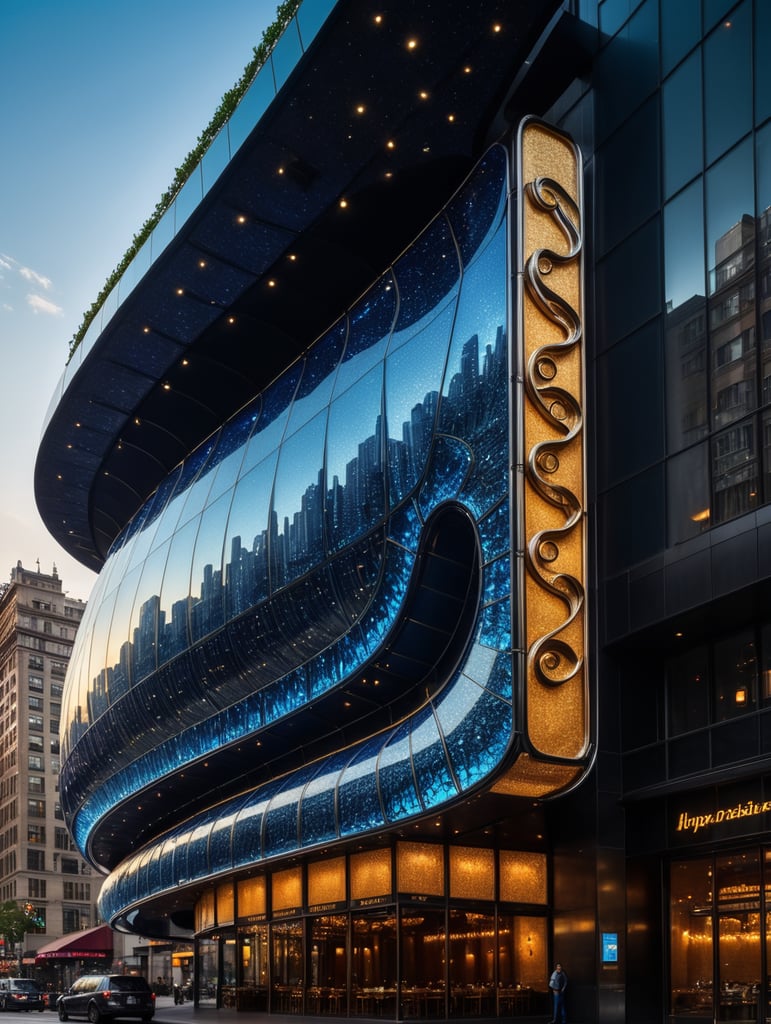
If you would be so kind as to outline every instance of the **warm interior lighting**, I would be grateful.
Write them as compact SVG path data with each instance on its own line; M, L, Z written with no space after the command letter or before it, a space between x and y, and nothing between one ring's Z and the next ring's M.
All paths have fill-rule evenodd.
M343 198L339 200L339 205L341 209L345 209L348 205L348 201Z
M495 23L492 27L492 31L497 34L501 32L502 28L501 24L499 23Z
M407 39L406 45L407 49L412 51L412 50L416 49L418 45L418 41L414 38Z
M365 105L361 104L358 104L355 109L357 114L361 115L365 113L366 109Z
M744 706L747 701L747 689L744 687L739 687L735 692L735 703L739 706Z
M387 148L392 150L394 149L396 144L394 140L389 140L386 144Z
M419 99L423 100L427 100L429 97L429 93L425 90L421 90L418 94Z
M381 14L377 14L378 15L375 15L373 21L374 19L375 24L381 24L383 20L383 16Z
M695 523L701 523L709 520L710 516L710 509L706 508L695 513L689 518Z
M448 122L454 122L455 118L455 115L451 113L452 114L449 114L447 118Z

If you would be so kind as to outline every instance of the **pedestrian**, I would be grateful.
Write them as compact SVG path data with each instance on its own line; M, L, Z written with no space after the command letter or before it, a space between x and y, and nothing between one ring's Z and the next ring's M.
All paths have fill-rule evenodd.
M560 963L557 963L549 981L549 988L553 994L553 1014L550 1024L566 1024L566 1017L565 994L568 981L567 976Z

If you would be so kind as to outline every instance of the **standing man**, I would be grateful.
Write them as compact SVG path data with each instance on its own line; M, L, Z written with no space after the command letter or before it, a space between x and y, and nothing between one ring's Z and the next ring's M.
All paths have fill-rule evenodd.
M551 975L549 983L549 987L553 994L553 1016L550 1024L566 1024L565 993L568 979L560 963L557 963L554 970Z

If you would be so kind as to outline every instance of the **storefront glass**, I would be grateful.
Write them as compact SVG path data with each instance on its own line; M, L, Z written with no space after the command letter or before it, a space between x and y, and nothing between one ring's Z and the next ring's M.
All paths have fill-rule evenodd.
M271 1011L283 1013L301 1013L303 1001L303 929L301 919L274 923L271 927L272 988Z
M268 954L267 924L262 924L239 929L238 939L241 971L237 993L237 1008L243 1010L263 1010L267 1009Z
M396 1015L397 969L397 931L395 914L391 911L357 912L352 918L352 1012L364 1016L382 1016L394 1019Z
M307 996L307 1012L317 1015L347 1015L347 983L346 979L347 951L347 914L317 916L310 920L310 957Z
M756 1021L767 1016L760 1012L761 1005L768 1002L768 986L763 984L761 936L761 919L765 913L766 937L771 929L768 909L763 910L761 902L761 867L757 850L746 850L722 855L672 863L670 873L670 952L671 1018L693 1021ZM764 891L766 908L770 893L767 885Z

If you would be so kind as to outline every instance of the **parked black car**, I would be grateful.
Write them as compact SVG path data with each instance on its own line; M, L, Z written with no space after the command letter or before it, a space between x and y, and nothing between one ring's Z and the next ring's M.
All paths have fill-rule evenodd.
M59 1021L66 1021L71 1017L82 1017L95 1024L104 1018L140 1018L144 1021L151 1021L155 1010L155 996L145 978L131 975L85 975L75 981L72 987L57 1000Z
M30 1011L35 1010L42 1011L45 1005L42 991L34 981L22 978L2 978L0 982L0 1010L19 1010Z

